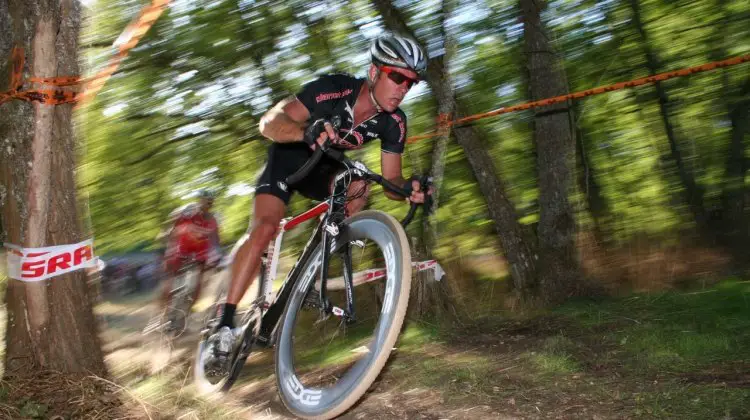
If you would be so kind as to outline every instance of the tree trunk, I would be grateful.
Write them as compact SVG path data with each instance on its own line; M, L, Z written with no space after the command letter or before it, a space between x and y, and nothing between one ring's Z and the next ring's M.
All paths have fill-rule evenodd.
M536 244L529 229L518 222L516 210L507 195L506 190L496 171L494 162L488 152L486 133L480 129L473 126L454 128L454 135L458 143L462 148L475 176L487 204L489 214L495 225L513 281L514 288L520 293L525 296L530 294L537 283L537 258ZM457 99L457 119L467 116L471 113L463 111L468 108L461 101Z
M578 288L580 274L576 258L575 237L576 226L573 209L569 201L569 195L574 182L572 172L574 165L574 132L571 125L570 110L568 104L563 103L535 110L534 129L534 139L536 144L539 187L540 218L538 228L538 237L540 260L538 269L542 298L549 302L560 302ZM520 0L524 24L524 37L528 67L531 101L566 94L568 90L563 68L548 39L539 14L545 3L541 0Z
M578 174L577 178L579 190L585 195L587 209L593 221L593 228L594 234L598 242L602 243L606 242L607 238L604 227L604 221L608 212L608 205L606 200L602 194L601 187L597 179L598 175L594 167L590 158L586 140L587 136L586 132L583 128L577 127L575 136L576 150L578 157Z
M747 169L747 159L745 155L745 147L744 138L750 130L750 100L746 98L750 95L750 77L745 82L738 96L740 100L727 106L732 129L730 143L727 157L723 191L723 204L725 215L725 221L724 230L730 246L738 251L740 260L746 260L746 247L748 232L748 225L745 213L745 176Z
M670 146L671 156L677 167L677 172L684 189L686 201L692 213L698 230L703 237L710 238L711 235L703 201L703 189L697 183L691 171L687 168L683 158L670 116L670 101L666 90L660 82L656 82L654 86L657 94L662 121ZM641 39L648 70L650 75L658 74L660 66L657 56L651 47L650 41L643 25L639 0L630 0L633 24Z
M0 106L0 139L2 162L0 169L1 194L5 241L26 247L37 247L76 243L84 239L76 205L75 170L75 148L72 123L72 106L9 101ZM41 370L50 369L62 372L88 372L105 376L106 371L83 271L79 271L36 283L25 283L9 279L6 300L8 315L5 361L5 376L34 375ZM30 2L26 0L10 0L0 7L0 21L10 22L11 31L0 33L0 51L6 51L15 46L23 47L26 55L25 76L45 77L78 75L77 46L80 23L80 2L73 0Z

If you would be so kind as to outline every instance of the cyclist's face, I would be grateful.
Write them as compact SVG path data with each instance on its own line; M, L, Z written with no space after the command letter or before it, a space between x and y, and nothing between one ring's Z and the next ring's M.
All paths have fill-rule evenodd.
M418 75L412 71L395 67L381 66L379 73L376 67L372 66L370 70L373 74L378 73L373 89L373 94L380 105L388 112L393 112L400 104L412 86L418 82Z
M202 211L209 211L213 204L213 200L209 198L201 198L200 201L200 207Z

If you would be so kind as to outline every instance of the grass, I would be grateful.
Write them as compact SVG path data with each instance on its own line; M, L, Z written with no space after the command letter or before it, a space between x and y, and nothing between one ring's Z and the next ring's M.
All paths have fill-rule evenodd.
M633 400L635 404L633 415L652 418L714 419L741 419L749 417L748 404L750 397L746 389L730 389L696 385L676 386L670 384L659 392L644 393L636 396Z
M412 325L403 332L397 355L388 369L399 381L400 390L415 387L439 390L448 404L504 404L512 400L512 413L522 418L538 416L537 408L545 407L563 418L591 418L591 409L599 411L602 418L640 417L644 418L725 419L750 418L750 362L747 357L750 346L750 282L730 280L709 289L696 292L674 292L634 295L626 298L570 302L537 319L502 321L493 328L485 326L482 331L494 331L481 340L501 350L492 351L486 344L471 347L472 339L458 332L446 336L437 330Z
M546 375L567 374L576 372L580 370L579 365L571 353L571 349L575 347L575 343L568 338L562 335L557 335L545 339L541 347L541 351L532 351L524 355L529 359L539 374Z
M223 420L233 418L238 418L242 414L249 416L253 411L253 406L228 399L206 399L196 394L195 389L191 386L192 372L184 367L174 368L155 375L146 374L148 367L144 365L139 368L133 368L132 362L122 362L132 366L126 367L110 363L112 373L118 383L127 389L127 396L122 400L133 400L133 406L141 406L141 414L150 415L154 418L171 418L213 420Z
M686 372L707 367L727 361L744 360L750 347L750 282L727 281L714 288L696 293L685 293L673 292L654 295L638 295L623 299L600 302L582 302L569 304L558 309L556 313L568 317L584 330L600 332L604 340L625 353L627 367L643 372L653 371Z

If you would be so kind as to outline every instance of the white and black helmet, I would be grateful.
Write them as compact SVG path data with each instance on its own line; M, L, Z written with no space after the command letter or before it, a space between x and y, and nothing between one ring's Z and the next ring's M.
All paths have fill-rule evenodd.
M414 71L422 78L427 66L427 58L420 46L413 39L393 34L387 34L380 36L373 41L371 48L371 59L373 64L380 65L385 65L402 68Z

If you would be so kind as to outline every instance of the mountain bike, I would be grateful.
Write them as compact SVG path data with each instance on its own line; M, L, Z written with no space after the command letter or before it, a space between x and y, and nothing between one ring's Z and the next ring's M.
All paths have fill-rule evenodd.
M193 294L201 276L201 265L195 260L194 256L184 256L181 261L180 267L173 278L167 307L161 315L154 318L144 330L144 335L157 331L167 334L173 338L179 337L186 330L189 317L189 311L192 304Z
M402 223L383 211L366 210L345 218L348 186L356 179L372 182L407 198L411 193L393 184L358 161L351 161L327 143L317 148L305 165L287 179L287 184L294 184L305 177L324 154L342 163L345 169L335 177L333 192L329 198L301 215L285 221L284 230L316 217L320 219L311 236L277 293L271 293L273 278L267 274L274 271L267 254L263 259L256 293L248 309L237 312L240 322L233 332L237 338L228 371L219 375L207 362L210 358L207 340L221 318L222 296L209 311L194 360L194 381L203 392L228 391L239 376L254 347L275 347L275 372L277 387L283 404L295 416L308 419L329 419L341 414L355 404L374 382L391 354L401 329L408 304L412 272L411 252L404 228L412 219L419 204L413 203ZM373 275L373 270L360 271L361 266L371 267L376 264L385 264L384 275ZM244 235L229 255L230 261L249 235ZM355 272L369 273L354 280ZM429 179L422 178L425 187Z
M171 358L175 340L179 338L186 331L194 292L201 275L201 265L195 260L194 256L184 256L179 269L173 278L167 308L156 308L156 312L142 331L145 345L151 357L151 371L155 373L160 371L168 365Z

